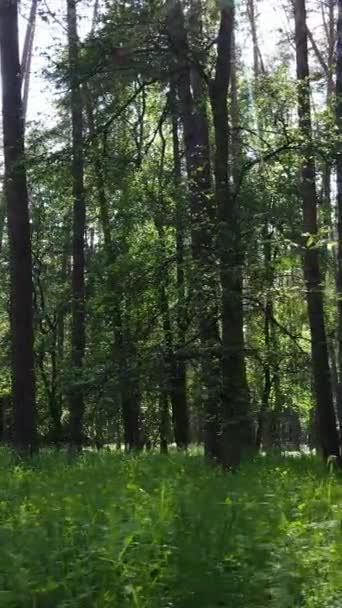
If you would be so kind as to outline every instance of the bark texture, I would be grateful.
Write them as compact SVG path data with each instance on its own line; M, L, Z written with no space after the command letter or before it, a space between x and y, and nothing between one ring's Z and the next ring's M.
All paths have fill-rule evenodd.
M18 9L16 0L3 0L0 7L0 45L2 84L2 99L5 175L5 196L7 207L8 228L10 252L11 312L12 385L14 410L14 441L17 448L24 451L33 451L37 446L36 425L35 382L33 342L33 312L32 259L27 184L24 151L24 131L18 39Z
M298 111L299 125L303 142L303 149L301 163L301 177L300 186L303 214L304 232L307 236L303 254L304 274L311 338L313 372L317 412L318 437L323 456L327 458L332 455L339 458L339 443L333 401L326 332L325 325L322 280L319 261L319 248L317 244L318 227L317 222L317 200L314 155L313 157L309 73L305 0L296 0L295 7L295 31L296 53L298 88Z
M241 244L239 234L238 210L231 192L228 169L229 163L228 87L229 89L232 55L232 38L234 23L234 9L232 7L221 11L220 27L217 42L217 60L214 80L211 85L210 95L214 121L215 141L215 190L218 218L218 246L220 261L220 274L222 294L222 366L223 388L223 430L222 437L224 444L221 457L225 466L233 467L239 464L243 451L251 445L252 433L249 412L249 398L246 374L244 347L242 294L242 267Z
M338 131L339 143L337 150L336 167L337 189L337 210L338 232L337 265L337 291L338 301L337 305L338 309L338 368L339 384L337 401L338 405L338 411L342 420L342 149L342 56L342 0L338 0L337 42L336 53L336 122Z
M200 104L203 100L197 73L191 72L190 53L181 2L170 0L168 14L168 37L175 71L177 72L177 89L183 126L184 142L190 203L192 254L194 266L192 274L192 295L195 307L201 350L201 385L204 419L204 442L206 455L209 459L220 460L220 444L221 376L219 360L213 353L219 344L217 293L217 279L215 267L214 240L215 204L212 190L210 164L208 149L208 127L205 123L205 114ZM197 91L198 95L195 104L194 97ZM192 89L191 77L195 78Z

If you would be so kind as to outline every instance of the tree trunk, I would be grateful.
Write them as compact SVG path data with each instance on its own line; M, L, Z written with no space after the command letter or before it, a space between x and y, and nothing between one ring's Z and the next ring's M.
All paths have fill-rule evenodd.
M240 179L241 168L243 163L242 154L242 147L240 127L240 110L238 84L237 61L237 53L235 36L235 32L233 27L232 38L232 53L230 85L230 96L231 100L230 109L230 118L231 128L230 132L231 152L231 170L233 181L234 197L237 198Z
M170 311L167 287L166 255L164 230L160 220L156 218L155 222L159 237L160 249L160 265L161 273L164 273L164 277L161 276L157 277L159 288L159 304L161 313L165 345L165 365L167 389L170 399L172 410L172 419L176 444L179 449L186 449L188 446L189 424L186 405L186 400L184 403L184 388L185 378L180 376L180 372L184 367L184 363L176 359L174 355L174 340L170 316Z
M271 293L273 285L272 252L272 234L269 230L267 222L266 222L263 233L264 247L264 260L265 268L266 290L264 317L264 340L265 358L263 366L264 378L264 382L261 406L258 418L258 424L256 436L256 446L259 451L263 441L263 433L265 425L265 421L270 409L270 401L272 385L271 362L271 352L272 342L271 327L273 315L273 303Z
M23 92L23 110L24 128L25 126L28 104L29 88L33 46L35 31L36 19L38 0L32 0L29 18L27 25L21 64L21 72Z
M24 154L24 133L19 56L17 0L3 0L0 9L0 45L2 84L2 98L5 176L4 191L7 205L8 228L10 251L11 310L12 385L15 417L14 426L14 439L17 449L28 452L34 450L37 445L34 362L33 343L33 311L32 258L25 161Z
M342 420L342 412L340 408L341 402L340 388L338 370L338 353L336 347L337 343L336 336L332 335L328 337L328 346L329 360L331 372L332 389L334 408L335 406L336 417L338 424L340 436L340 440L341 442Z
M221 373L219 360L213 353L219 344L217 297L217 284L213 232L215 217L215 207L213 199L210 175L210 162L206 134L207 130L203 125L203 114L196 114L191 87L190 67L188 59L189 51L181 3L170 0L168 15L168 33L175 66L177 73L177 86L182 118L190 200L192 253L194 265L192 276L192 293L202 352L201 371L201 385L204 416L204 434L205 454L209 459L220 460L220 447Z
M337 297L338 319L338 368L339 384L337 409L342 419L342 153L341 149L342 133L342 0L338 0L337 44L336 55L336 121L340 143L337 149L338 150L336 162L337 194L337 212L338 234L337 261Z
M271 325L273 314L273 305L271 291L273 284L272 257L272 233L270 232L268 219L269 213L266 214L263 232L264 264L266 288L265 303L263 315L264 319L264 355L263 372L264 380L260 411L258 417L258 421L256 435L256 447L259 451L262 445L266 419L269 415L270 401L272 385L271 366L270 360L271 356ZM248 7L247 11L250 24L253 48L254 78L254 92L256 99L259 92L259 77L266 72L259 46L258 37L257 18L254 0L248 0ZM261 135L263 124L262 118L256 107L257 132Z
M254 76L257 78L259 74L265 71L263 60L260 51L258 42L257 19L255 8L255 4L254 0L248 0L247 5L247 9L248 17L250 22L252 39L253 51Z
M82 386L82 374L85 349L85 254L84 250L85 244L85 231L86 215L84 181L83 135L82 99L78 73L79 67L79 54L77 30L76 0L67 0L68 39L71 97L72 143L72 170L73 192L73 229L72 252L73 261L72 276L72 325L71 348L72 364L74 375L70 398L70 438L73 446L80 449L82 441L82 426L84 410L84 398Z
M184 244L185 218L184 197L182 189L181 162L178 127L177 92L175 85L172 82L170 91L171 99L172 129L174 172L176 191L176 243L177 287L177 349L183 349L185 344L186 320L185 285L184 260ZM185 360L177 362L177 368L176 389L179 396L180 409L175 414L175 426L177 425L181 444L186 448L189 444L190 439L189 418L189 411L187 397L187 373Z
M125 451L129 451L141 449L142 445L141 438L141 417L140 404L141 398L137 363L138 359L135 344L130 334L130 320L128 314L122 315L120 309L120 315L116 311L116 328L114 348L114 360L118 361L120 394L124 435Z
M0 192L0 255L2 254L4 237L5 228L6 220L6 200L3 192Z
M232 7L221 11L221 18L217 50L217 58L215 78L211 85L211 101L213 112L216 148L215 153L215 190L219 224L218 242L220 261L220 273L222 292L222 347L223 395L224 420L223 439L225 444L222 451L225 467L237 466L246 447L250 447L252 435L249 408L249 398L246 374L244 347L242 293L242 273L241 268L242 260L237 209L231 191L228 172L229 155L228 105L227 101L230 73L234 11Z
M298 108L299 126L303 141L303 149L301 163L301 181L300 185L303 211L304 233L314 240L313 245L308 237L304 251L304 276L306 287L309 320L311 335L312 357L317 413L318 430L320 446L325 459L332 455L339 457L339 443L333 402L326 333L325 326L322 281L319 260L319 250L317 244L318 229L317 224L317 199L315 177L315 164L313 155L312 140L311 113L308 56L305 0L296 0L295 7L295 30L298 88Z
M159 405L160 427L160 454L168 454L169 423L169 405L167 393L165 392L165 388L161 385L159 396Z

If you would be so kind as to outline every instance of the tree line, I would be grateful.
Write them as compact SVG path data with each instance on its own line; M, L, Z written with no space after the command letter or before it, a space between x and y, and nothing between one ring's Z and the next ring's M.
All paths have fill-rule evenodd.
M198 0L149 0L95 5L90 32L82 42L78 35L78 2L67 0L64 12L68 43L55 55L47 78L59 94L56 125L25 125L27 95L21 81L31 62L19 60L18 1L4 0L0 9L0 38L4 155L4 191L7 231L1 242L1 275L5 288L1 297L1 376L2 438L21 452L34 452L43 441L58 446L66 442L78 451L85 443L125 445L127 451L158 445L164 453L172 442L184 450L193 442L203 443L206 457L231 469L257 450L307 443L319 449L325 459L341 456L342 381L342 0L319 1L321 27L318 34L310 29L309 0L295 0L286 7L293 31L279 34L279 46L272 66L267 63L261 43L257 0L245 0L238 12L232 0L207 5ZM253 71L246 68L238 34L242 23L249 31ZM30 22L35 23L37 2L32 3ZM38 6L45 21L56 18ZM26 45L33 46L32 29Z

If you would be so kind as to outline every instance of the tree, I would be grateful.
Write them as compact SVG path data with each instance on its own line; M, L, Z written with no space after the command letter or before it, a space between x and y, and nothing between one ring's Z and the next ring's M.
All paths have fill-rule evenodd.
M27 26L21 64L21 72L23 88L23 107L24 125L25 125L28 103L30 76L31 65L32 59L33 45L35 33L36 19L38 0L32 0L29 18Z
M246 374L243 329L241 242L239 236L239 224L238 211L231 189L228 171L229 163L228 94L230 78L230 68L232 60L232 35L234 24L234 10L232 2L230 8L221 10L219 31L217 39L217 57L215 75L210 91L214 122L215 138L215 193L219 226L218 233L218 247L220 259L220 274L222 293L222 363L223 389L223 431L222 435L224 444L222 459L225 466L235 466L239 464L244 450L252 445L253 439L249 409L249 398Z
M0 50L1 58L3 122L5 173L5 195L7 207L8 229L10 252L10 275L11 293L10 314L12 361L12 387L14 410L14 441L18 450L29 452L35 450L37 446L34 358L33 348L32 269L32 258L27 186L24 147L24 132L19 55L18 32L18 8L16 0L7 0L2 3L0 10Z
M337 146L336 173L337 199L338 244L337 257L337 297L338 301L337 305L338 309L338 361L339 381L340 385L338 399L338 408L341 415L342 411L342 155L341 151L342 131L342 0L338 0L337 44L336 51L336 121L339 140Z
M185 277L184 266L185 248L184 244L185 236L185 198L182 191L182 173L180 149L179 133L178 98L175 84L171 81L170 90L171 118L172 130L172 142L175 188L176 204L176 259L177 291L177 331L176 340L177 348L181 349L185 347L186 324ZM173 422L176 442L179 448L188 447L190 440L189 417L187 393L187 375L186 362L181 359L174 361L173 366L174 372L173 376L174 388L174 395Z
M197 99L194 99L191 87L191 72L189 60L189 48L181 2L169 2L168 21L168 32L175 68L178 74L177 85L182 121L190 203L192 251L194 266L192 277L193 298L195 302L199 336L202 350L202 394L204 414L204 441L206 456L210 459L221 461L220 436L221 402L221 374L217 349L219 341L217 297L217 282L213 234L216 214L211 181L210 159L208 153L208 131L203 104L201 85L198 81L198 72L193 94L197 93Z
M70 78L72 138L72 181L73 203L73 221L72 254L73 261L72 274L72 320L71 357L74 374L70 397L70 436L71 442L75 447L80 448L82 441L82 422L84 411L84 398L82 386L82 373L85 347L85 233L86 213L84 179L83 139L83 107L80 83L79 62L79 48L77 30L76 0L67 0L68 45Z
M302 140L302 152L300 190L302 200L303 222L305 240L303 257L304 273L311 338L313 372L317 410L317 428L321 450L325 459L332 455L338 457L340 453L338 436L333 401L324 315L322 280L320 269L317 216L317 201L315 167L312 134L307 35L305 0L296 0L295 7L295 32L298 87L298 111L299 127Z

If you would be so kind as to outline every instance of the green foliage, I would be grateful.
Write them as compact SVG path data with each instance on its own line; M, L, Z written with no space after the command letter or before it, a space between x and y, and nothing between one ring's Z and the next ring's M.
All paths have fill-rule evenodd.
M44 452L28 465L17 466L6 451L1 451L0 551L0 606L6 608L102 608L115 606L143 608L175 607L179 608L233 606L240 608L330 608L337 605L342 588L341 486L339 478L310 457L292 458L263 458L243 467L238 474L228 475L204 465L201 456L126 456L110 453L95 454L90 451L71 463L64 453Z

